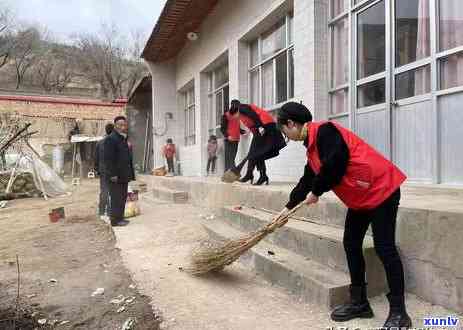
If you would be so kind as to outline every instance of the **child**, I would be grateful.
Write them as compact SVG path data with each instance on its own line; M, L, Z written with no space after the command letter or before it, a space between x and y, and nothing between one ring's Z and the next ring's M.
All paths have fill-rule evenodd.
M207 174L208 176L212 165L212 173L215 174L215 170L217 155L218 144L217 143L217 138L215 135L211 135L208 141L207 148L208 155L207 170Z
M163 148L162 152L164 157L165 157L168 169L168 173L173 174L174 174L174 158L176 158L176 148L174 143L173 145L173 140L169 137L166 142L166 144Z

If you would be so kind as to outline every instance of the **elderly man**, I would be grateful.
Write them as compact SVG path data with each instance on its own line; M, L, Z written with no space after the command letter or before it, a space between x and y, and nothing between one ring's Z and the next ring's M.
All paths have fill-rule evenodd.
M119 116L114 119L114 131L104 140L104 159L106 174L105 172L106 181L109 187L110 201L110 220L112 226L126 226L130 221L123 220L128 189L128 182L135 180L135 175L129 145L127 141L127 134L128 130L127 119L123 116Z

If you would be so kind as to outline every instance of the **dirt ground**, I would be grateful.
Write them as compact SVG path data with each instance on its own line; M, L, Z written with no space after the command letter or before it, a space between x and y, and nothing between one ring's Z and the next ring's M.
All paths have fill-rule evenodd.
M119 251L115 246L115 237L109 227L96 218L97 181L85 181L69 196L53 199L47 202L42 199L28 199L9 201L6 209L0 209L1 238L0 243L0 329L13 329L13 321L18 329L122 329L124 323L131 318L135 321L132 329L158 329L160 320L153 312L148 298L139 293L122 261ZM56 223L50 223L48 215L51 208L65 206L66 220ZM16 303L18 284L18 277L16 255L18 256L20 269L20 284L18 309L20 317L16 317ZM99 288L105 289L103 294L91 296ZM38 320L47 319L46 324L39 326ZM119 304L111 300L118 297Z

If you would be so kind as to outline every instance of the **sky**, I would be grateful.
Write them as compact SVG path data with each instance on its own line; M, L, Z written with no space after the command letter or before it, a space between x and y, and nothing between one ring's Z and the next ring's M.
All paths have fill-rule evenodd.
M98 32L103 23L109 24L116 23L120 30L125 34L129 36L132 31L138 30L143 32L146 38L149 36L161 12L166 0L0 0L0 5L6 5L13 11L17 19L21 22L37 24L46 27L52 34L56 38L63 41L69 40L70 36L74 34Z

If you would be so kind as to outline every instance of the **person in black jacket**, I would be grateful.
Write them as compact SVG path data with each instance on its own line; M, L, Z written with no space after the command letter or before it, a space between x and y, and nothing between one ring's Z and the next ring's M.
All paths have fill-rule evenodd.
M104 140L104 157L105 177L109 186L110 201L110 218L112 226L123 226L128 224L129 222L123 219L128 190L128 182L135 180L135 176L130 149L127 140L128 127L126 117L119 116L114 119L114 131Z
M99 204L98 208L99 212L99 215L102 220L107 221L107 217L109 209L109 188L107 184L106 185L104 162L104 144L105 138L111 134L115 126L111 123L108 123L105 127L106 136L102 140L98 141L96 145L95 156L95 169L96 173L100 176L100 185Z

